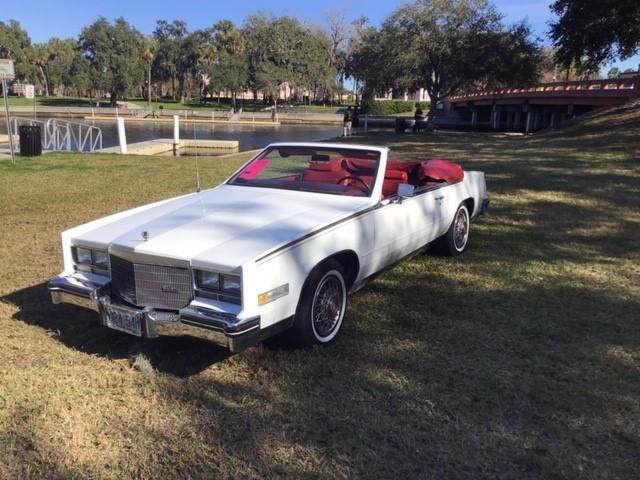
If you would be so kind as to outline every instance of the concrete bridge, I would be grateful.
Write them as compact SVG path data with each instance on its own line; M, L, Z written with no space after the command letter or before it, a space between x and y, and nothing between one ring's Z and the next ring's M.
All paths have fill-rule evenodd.
M459 121L465 123L472 129L484 129L532 132L546 127L555 128L563 122L576 116L596 108L623 104L635 99L640 99L640 75L628 78L559 82L547 83L525 88L511 88L463 93L449 97L445 107L450 115L455 115Z

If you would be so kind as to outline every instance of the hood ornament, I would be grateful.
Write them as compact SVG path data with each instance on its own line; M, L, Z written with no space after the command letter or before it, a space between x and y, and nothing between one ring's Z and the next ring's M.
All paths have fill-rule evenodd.
M141 233L141 235L144 241L147 241L149 238L149 232L147 230L143 230Z

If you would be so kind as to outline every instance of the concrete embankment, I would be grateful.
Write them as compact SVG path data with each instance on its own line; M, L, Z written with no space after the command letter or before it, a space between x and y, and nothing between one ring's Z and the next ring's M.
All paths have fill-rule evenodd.
M160 155L175 151L177 155L182 150L191 153L196 151L203 155L217 155L229 153L235 153L239 151L239 142L234 140L216 140L188 139L180 140L175 146L172 139L158 139L153 140L127 144L127 154L142 155ZM121 151L119 146L103 148L99 153L120 153Z

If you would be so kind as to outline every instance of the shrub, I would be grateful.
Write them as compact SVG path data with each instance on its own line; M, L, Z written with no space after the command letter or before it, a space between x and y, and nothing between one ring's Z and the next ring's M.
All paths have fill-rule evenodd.
M362 113L373 115L392 115L401 113L414 111L416 102L412 101L390 100L365 100L361 106ZM427 111L429 108L429 102L421 102L420 104L423 110Z

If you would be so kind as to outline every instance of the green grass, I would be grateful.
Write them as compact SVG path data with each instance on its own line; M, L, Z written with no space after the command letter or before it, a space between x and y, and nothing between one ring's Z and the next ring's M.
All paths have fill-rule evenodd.
M151 104L151 109L158 109L185 110L220 111L229 112L232 103L227 99L223 99L219 104L215 99L202 104L197 98L190 101L174 101L169 99L153 100ZM91 107L95 102L95 98L92 102L89 98L42 96L35 99L37 106L58 107ZM314 105L296 105L292 107L280 105L281 112L304 113L339 113L343 107ZM266 107L262 102L254 103L250 101L242 102L238 101L237 107L242 106L244 112L253 112L262 110ZM8 103L12 106L33 106L34 100L10 95ZM141 98L132 98L124 100L144 108L148 105L146 100ZM106 108L109 104L108 99L100 99L100 104Z
M145 342L98 326L94 314L73 307L50 305L45 282L60 269L59 232L76 224L126 208L193 189L193 163L185 158L106 155L50 155L11 166L0 162L0 266L0 340L0 478L272 478L636 478L640 467L640 249L640 116L621 113L561 132L530 137L445 133L412 135L376 134L349 140L389 145L399 158L449 157L486 172L492 202L490 214L473 225L470 249L455 260L421 253L390 270L351 298L343 330L333 346L305 351L272 350L260 345L235 356L199 340L164 338ZM244 155L199 161L204 185L214 185L239 165Z
M35 98L36 106L59 107L91 107L90 99L86 98L68 97L49 97L39 96ZM34 99L27 99L23 97L9 96L9 102L10 106L28 106L32 107L34 103ZM103 101L104 105L107 102Z

